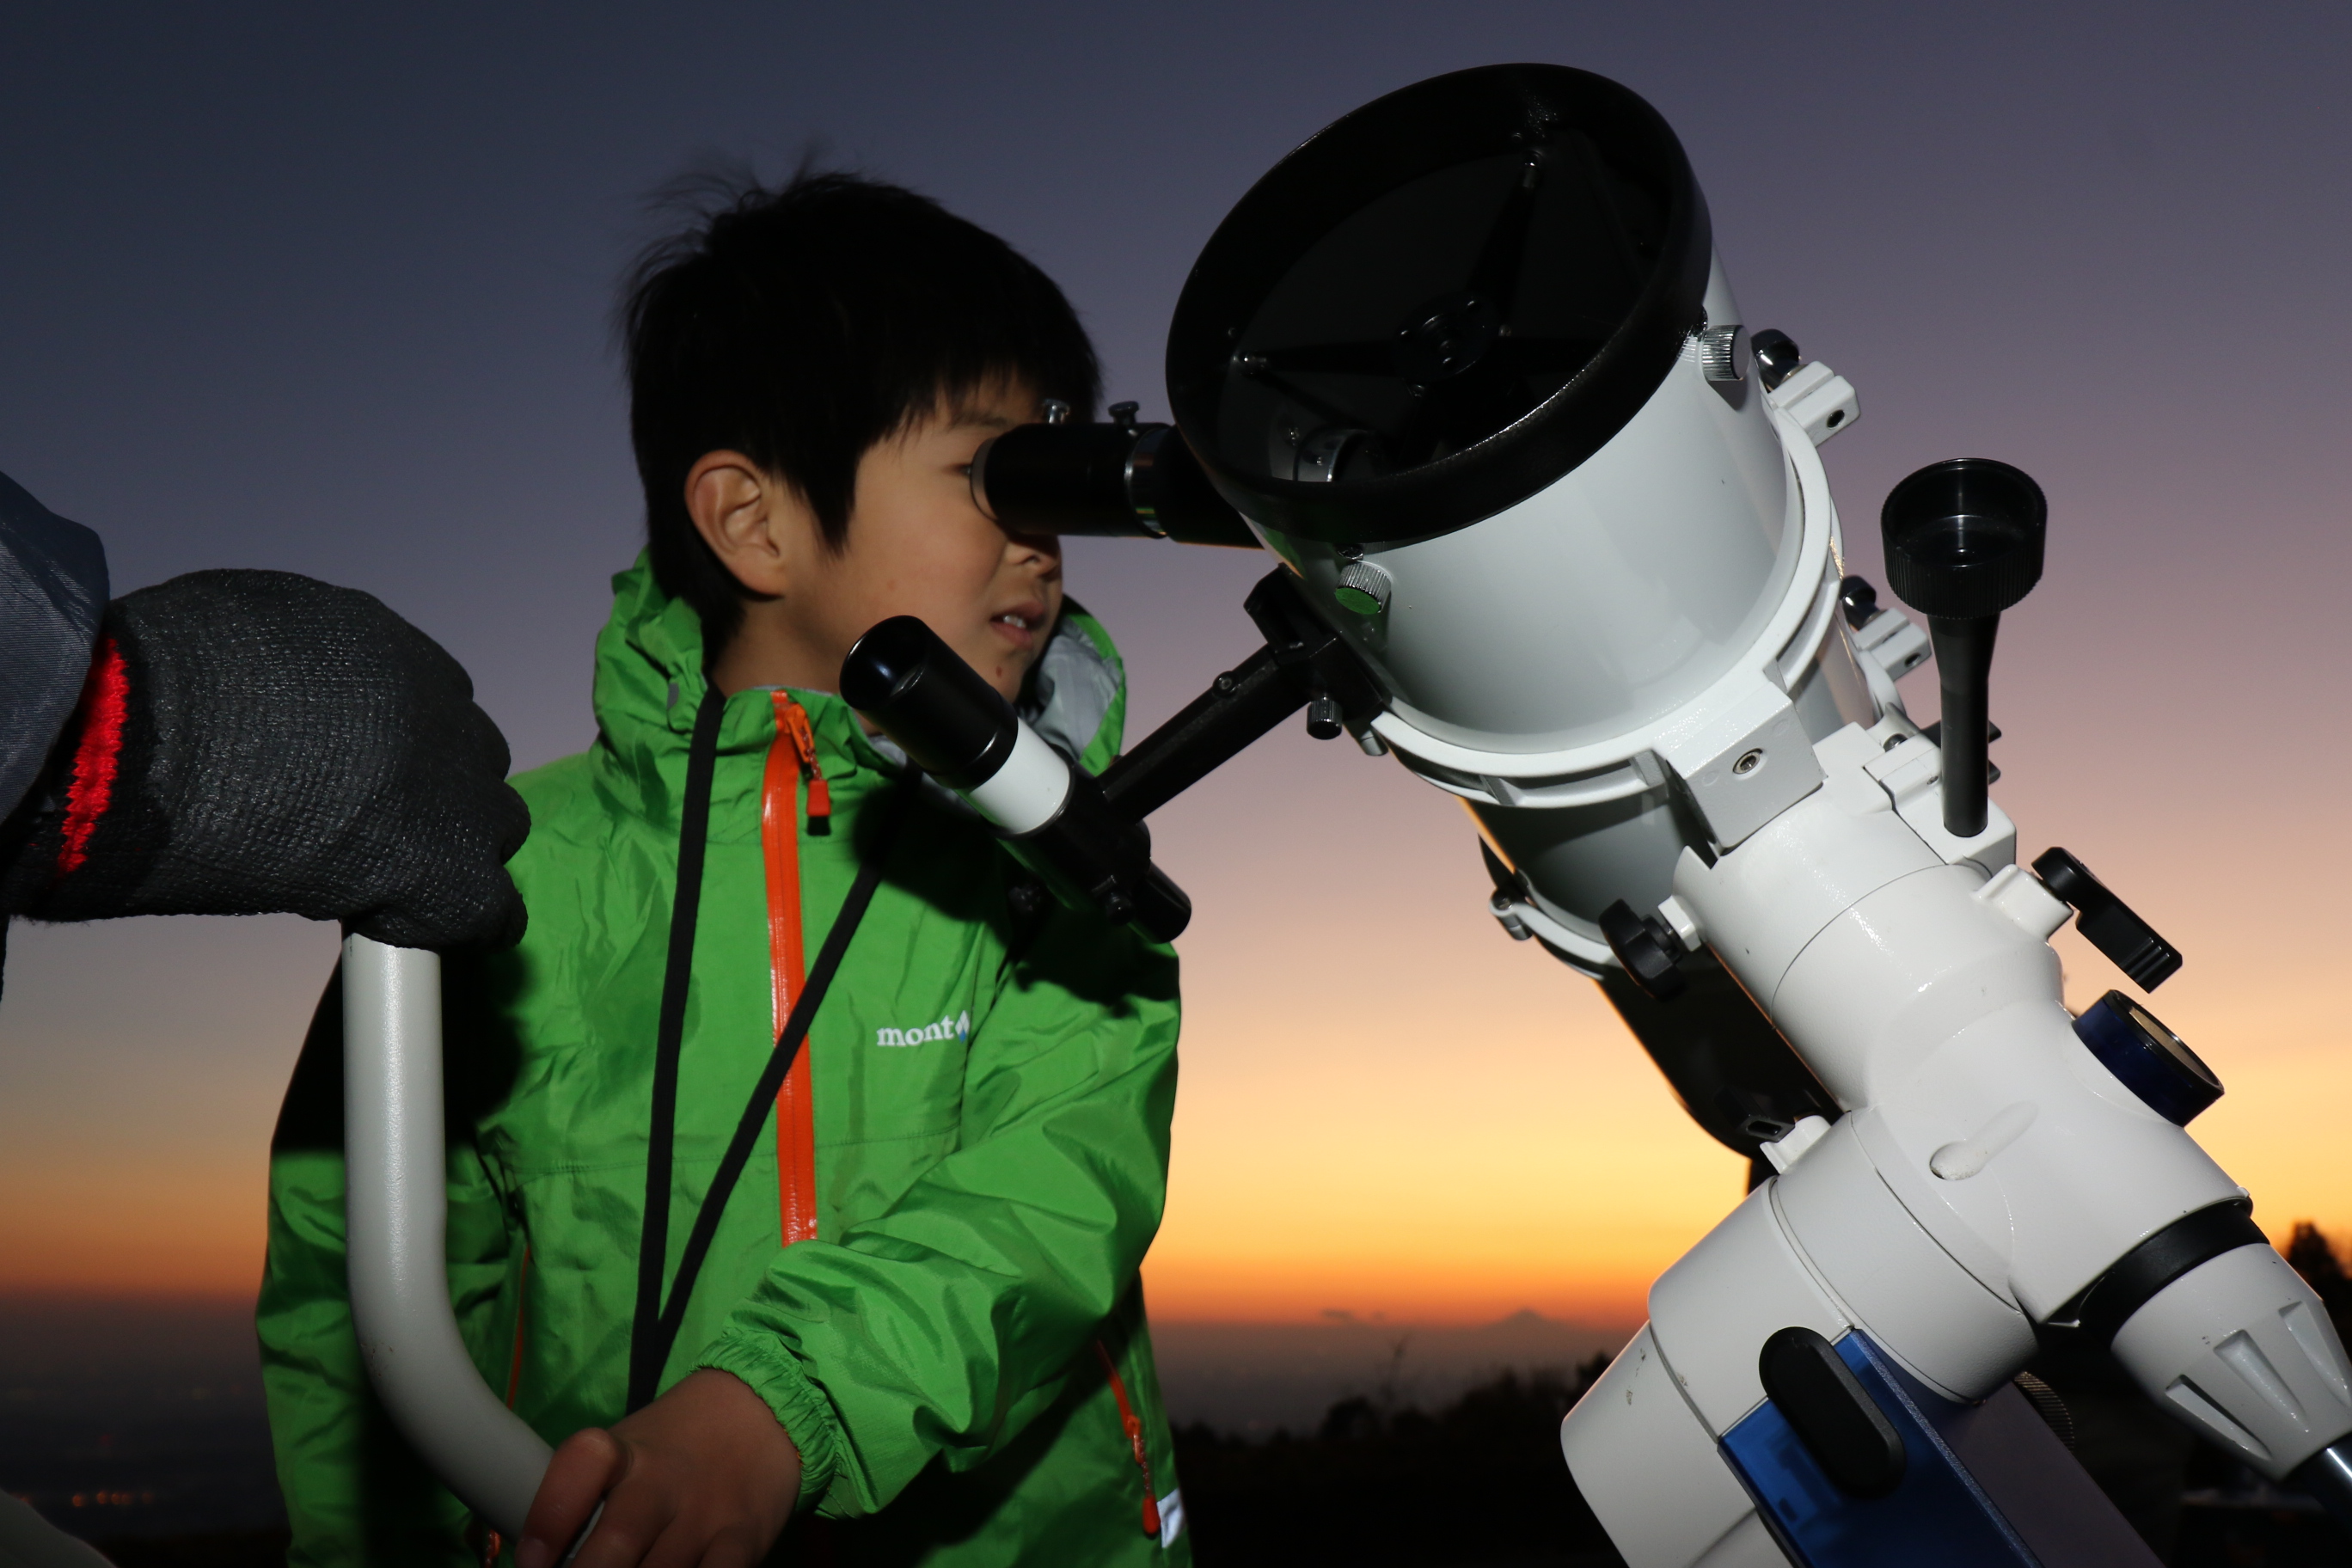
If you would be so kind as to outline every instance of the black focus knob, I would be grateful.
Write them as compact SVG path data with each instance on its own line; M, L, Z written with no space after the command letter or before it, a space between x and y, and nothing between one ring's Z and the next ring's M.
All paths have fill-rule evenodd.
M2050 890L2078 911L2077 931L2140 987L2152 992L2182 966L2182 954L2093 875L2080 860L2062 847L2052 847L2033 861L2033 870Z
M1654 1001L1667 1002L1680 996L1687 987L1687 981L1678 966L1685 952L1676 932L1660 918L1639 916L1624 900L1613 902L1601 912L1598 922L1606 942L1633 983Z
M2021 601L2042 575L2047 515L2046 499L2035 480L2011 465L1987 458L1958 458L1930 465L1908 476L1890 492L1881 513L1889 587L1906 603L1931 617L1995 616Z
M1990 673L2000 615L2021 600L2038 582L2042 571L2047 512L2045 497L2032 478L2008 464L1980 458L1935 463L1908 476L1891 491L1881 512L1888 584L1903 601L1927 616L1939 675L1943 710L1941 792L1945 829L1964 840L1984 832L1988 819Z
M2120 992L2111 991L2075 1019L2074 1033L2110 1072L2152 1109L2177 1125L2185 1125L2224 1093L2217 1075L2176 1035L2148 1012Z

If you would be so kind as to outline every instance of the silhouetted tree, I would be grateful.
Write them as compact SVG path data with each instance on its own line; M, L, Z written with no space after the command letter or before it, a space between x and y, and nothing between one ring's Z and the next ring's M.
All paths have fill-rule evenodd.
M1606 1568L1620 1562L1570 1479L1558 1447L1558 1423L1609 1364L1603 1353L1569 1371L1503 1372L1432 1413L1398 1402L1394 1365L1372 1393L1349 1395L1331 1405L1313 1436L1250 1446L1194 1425L1177 1431L1178 1462L1189 1520L1205 1568L1329 1562L1458 1568L1494 1563Z
M2319 1296L2342 1338L2352 1342L2352 1273L2348 1273L2344 1261L2326 1237L2312 1221L2297 1221L2293 1226L2283 1255Z

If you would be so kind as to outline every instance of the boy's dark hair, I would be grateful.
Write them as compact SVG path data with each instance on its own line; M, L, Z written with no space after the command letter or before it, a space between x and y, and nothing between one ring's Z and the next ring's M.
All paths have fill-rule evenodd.
M646 496L650 564L661 587L698 609L713 655L741 625L744 591L696 531L685 502L684 481L695 463L712 450L735 449L799 489L832 549L845 542L859 460L868 449L929 415L1012 378L1091 417L1100 390L1097 359L1070 304L1050 279L1001 239L909 190L850 174L803 172L777 189L740 177L701 183L708 196L692 226L650 247L630 273L617 321L625 343L633 445Z

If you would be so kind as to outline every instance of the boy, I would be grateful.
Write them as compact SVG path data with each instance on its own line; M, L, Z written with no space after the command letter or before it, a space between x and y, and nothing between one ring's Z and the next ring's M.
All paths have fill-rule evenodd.
M914 613L1090 769L1116 754L1125 702L1118 658L1100 626L1063 599L1057 542L1003 533L971 504L965 466L987 434L1035 417L1046 396L1090 410L1099 380L1091 347L1059 290L1001 241L904 190L834 174L749 191L641 265L625 305L634 443L646 496L649 543L598 643L596 746L519 779L535 826L511 868L531 914L520 948L450 971L450 1265L462 1324L485 1375L559 1449L516 1555L522 1568L549 1568L603 1500L581 1568L757 1562L798 1510L785 1552L803 1561L955 1563L1189 1561L1136 1272L1161 1211L1175 1076L1174 955L1035 897L982 826L914 778L831 692L849 644L886 616ZM268 1393L298 1563L464 1561L462 1510L417 1468L363 1386L343 1290L338 999L331 989L297 1069L273 1152L270 1253L259 1316ZM752 1148L665 1350L657 1326L726 1144L863 868L881 878ZM656 1065L675 1047L672 1108Z

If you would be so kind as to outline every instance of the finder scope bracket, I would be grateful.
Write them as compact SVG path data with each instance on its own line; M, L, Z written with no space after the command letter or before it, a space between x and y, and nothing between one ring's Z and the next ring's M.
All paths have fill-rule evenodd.
M1304 707L1310 733L1327 740L1379 714L1386 696L1340 637L1309 610L1286 567L1256 584L1244 605L1266 638L1265 646L1096 777L1063 756L1024 724L1010 703L915 616L898 616L877 624L855 644L840 673L843 698L897 741L915 764L961 795L996 827L1014 855L1071 901L1161 941L1172 940L1190 922L1190 900L1152 861L1145 817Z

